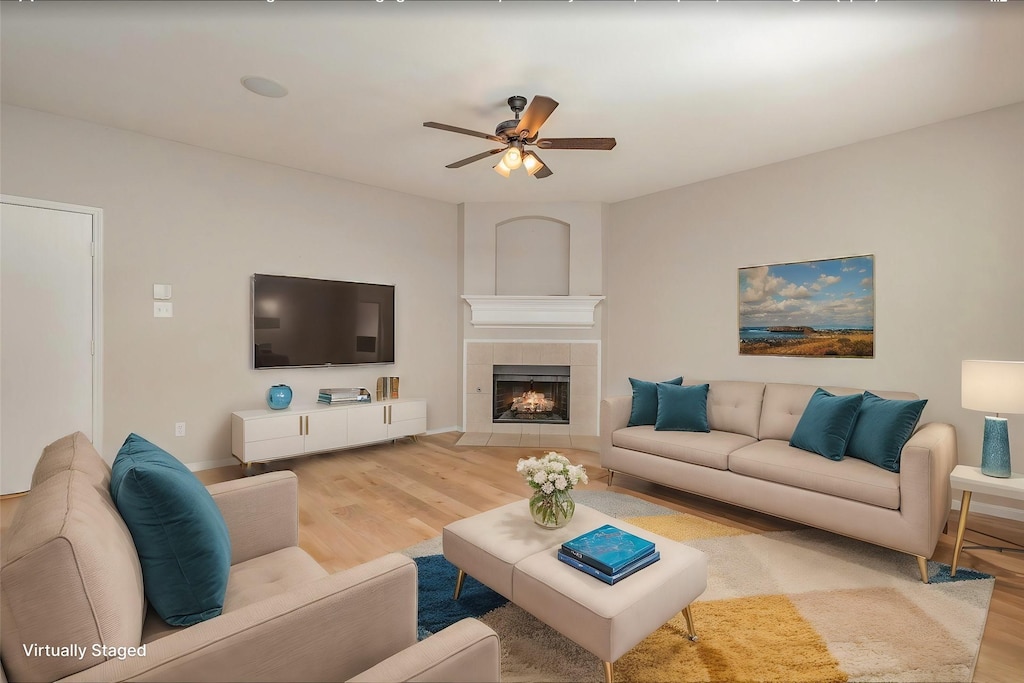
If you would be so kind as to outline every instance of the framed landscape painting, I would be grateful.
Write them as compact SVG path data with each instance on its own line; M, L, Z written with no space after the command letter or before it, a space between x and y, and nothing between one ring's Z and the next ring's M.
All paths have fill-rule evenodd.
M874 358L874 255L860 255L842 258L739 268L739 355L866 358Z

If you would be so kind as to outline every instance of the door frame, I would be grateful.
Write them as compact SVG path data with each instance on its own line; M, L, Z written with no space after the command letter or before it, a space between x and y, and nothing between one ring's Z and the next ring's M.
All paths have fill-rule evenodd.
M89 215L92 219L92 371L93 375L92 398L92 442L98 453L103 454L103 297L102 257L103 210L99 208L4 194L0 194L0 203Z

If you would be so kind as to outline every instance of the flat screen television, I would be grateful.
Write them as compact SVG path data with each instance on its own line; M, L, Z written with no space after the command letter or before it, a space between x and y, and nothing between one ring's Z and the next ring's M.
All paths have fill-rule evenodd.
M254 274L252 284L252 312L253 368L313 367L381 363L395 363L394 285L327 280L286 276Z

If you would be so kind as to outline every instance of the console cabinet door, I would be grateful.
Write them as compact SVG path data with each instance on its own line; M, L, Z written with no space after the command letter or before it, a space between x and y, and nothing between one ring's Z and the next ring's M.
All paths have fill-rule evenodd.
M388 438L395 439L422 433L426 431L426 401L405 401L389 405L389 411Z
M264 461L301 454L304 450L302 415L290 413L284 415L248 420L244 422L244 443L242 457L244 462Z
M348 410L322 410L310 412L306 417L305 452L311 453L328 450L341 449L348 445Z
M385 420L387 406L383 404L372 404L367 406L352 407L344 411L348 418L348 444L353 445L388 440L388 426Z

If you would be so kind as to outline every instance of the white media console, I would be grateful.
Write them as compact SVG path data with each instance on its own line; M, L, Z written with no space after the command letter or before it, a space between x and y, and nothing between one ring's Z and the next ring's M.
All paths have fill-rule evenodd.
M382 402L323 405L292 406L283 410L262 409L232 412L232 454L243 463L263 462L387 441L423 433L426 429L426 399L391 399Z

